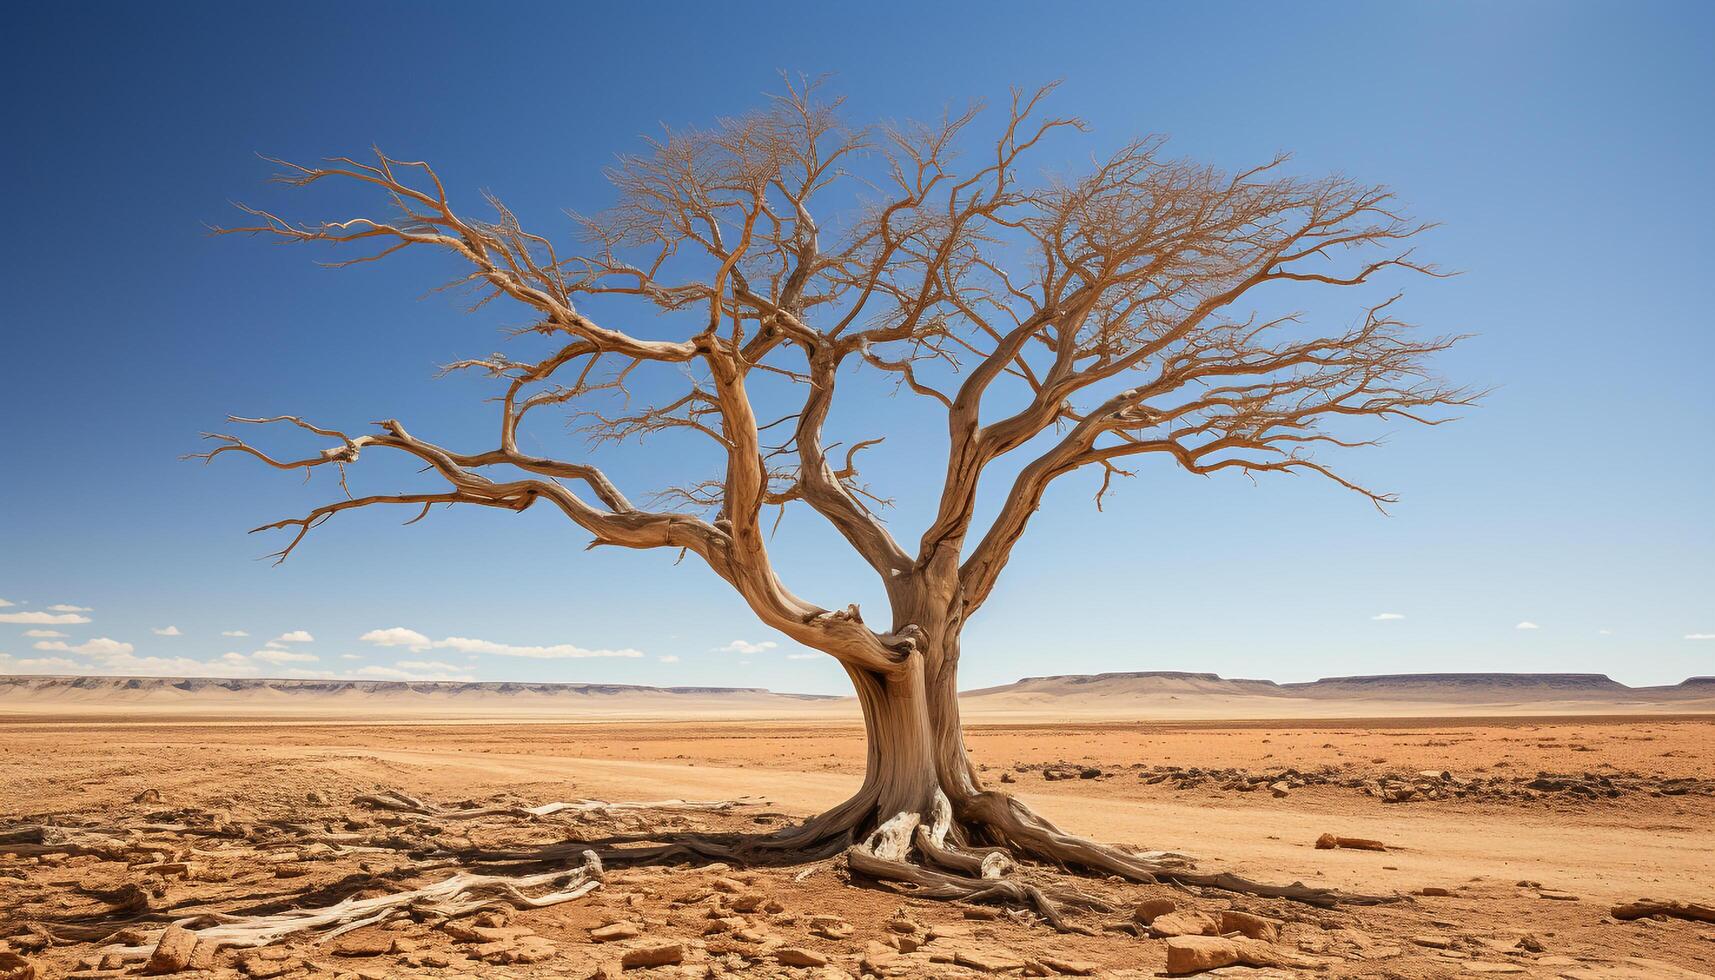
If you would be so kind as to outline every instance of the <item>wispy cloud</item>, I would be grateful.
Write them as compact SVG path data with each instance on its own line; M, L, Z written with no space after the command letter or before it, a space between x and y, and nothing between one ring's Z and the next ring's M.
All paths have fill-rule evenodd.
M1684 636L1684 640L1715 640L1715 633L1691 633Z
M40 641L34 644L35 649L46 651L66 652L98 658L129 655L135 651L134 644L118 641L108 637L98 637L74 646L60 640L52 640Z
M31 674L36 673L77 673L81 665L68 659L55 657L14 659L5 654L0 654L0 667L11 672Z
M444 672L463 670L459 666L441 661L396 661L395 667L407 670Z
M10 613L0 613L0 623L54 625L85 624L91 622L91 618L75 613L56 613L33 611Z
M1392 612L1381 612L1369 618L1373 621L1389 621L1402 620L1406 618L1404 614Z
M817 659L823 655L815 653L794 653L787 655L786 659L791 660L806 660Z
M68 635L58 630L40 629L31 629L24 631L23 635L27 637L36 638L61 638Z
M225 637L240 638L247 637L250 635L247 631L241 630L231 630L229 631L222 631L221 636Z
M12 602L2 598L0 598L0 608L4 608L16 605Z
M270 641L273 643L305 643L314 642L314 637L307 631L299 629L284 633Z
M311 654L288 650L267 648L253 652L250 656L253 660L266 663L275 664L310 662L315 662L319 660L318 656Z
M1540 626L1534 622L1528 621L1522 621L1515 625L1515 630L1539 630Z
M681 658L676 655L663 655L658 658L659 662L666 663L679 663Z
M716 648L715 652L749 654L756 654L777 648L779 643L772 641L753 642L740 639L736 639L721 647Z
M470 654L480 654L538 659L639 658L645 655L633 648L615 649L591 649L569 644L559 644L544 646L516 645L475 638L454 636L433 640L423 633L402 626L370 631L360 636L359 640L383 647L402 647L418 653L441 649Z
M176 637L182 635L181 631L174 625L169 625L162 628L155 628L151 631L156 635L166 637Z
M91 607L84 607L68 604L56 604L46 607L50 612L71 613L83 613L92 611Z
M1596 630L1597 635L1604 636L1609 636L1613 635L1613 630L1604 628Z

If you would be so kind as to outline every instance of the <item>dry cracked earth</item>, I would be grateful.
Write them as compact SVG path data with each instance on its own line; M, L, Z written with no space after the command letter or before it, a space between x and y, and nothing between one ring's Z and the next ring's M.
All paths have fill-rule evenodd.
M171 975L202 978L697 977L1241 976L1675 978L1715 976L1715 923L1697 920L1715 893L1715 724L1706 719L1426 720L972 727L968 741L990 777L1069 829L1134 847L1188 851L1207 869L1398 897L1382 905L1324 909L1203 889L1078 878L1102 907L1067 911L1076 932L1058 932L1027 910L934 901L852 877L841 858L778 868L701 862L586 867L585 846L616 854L642 842L771 832L840 801L862 776L862 733L853 727L759 722L557 725L135 724L40 718L0 725L0 978ZM640 809L584 805L534 813L545 802L651 801ZM1064 870L1026 866L1028 880L1065 883ZM664 801L734 802L708 808ZM1640 898L1667 904L1628 910Z

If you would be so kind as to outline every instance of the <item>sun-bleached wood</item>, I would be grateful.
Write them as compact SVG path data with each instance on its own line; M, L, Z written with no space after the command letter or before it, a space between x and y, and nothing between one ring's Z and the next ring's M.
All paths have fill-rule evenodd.
M246 426L294 426L330 444L302 457L267 452L230 433L200 459L246 454L280 470L337 470L344 497L261 528L289 531L281 561L314 529L345 510L403 506L416 523L439 505L556 509L599 545L693 554L736 591L762 623L841 662L853 682L869 731L865 780L847 804L750 849L822 857L851 846L855 863L899 879L901 845L967 883L914 881L921 888L999 895L993 849L1143 881L1158 877L1313 900L1330 893L1211 875L1067 834L983 782L965 751L956 698L962 629L987 600L1051 487L1074 472L1094 473L1098 508L1126 467L1152 457L1192 474L1313 474L1381 506L1394 499L1343 474L1318 452L1374 445L1353 423L1391 419L1435 425L1478 394L1437 380L1428 362L1459 338L1424 334L1398 316L1398 296L1363 287L1393 272L1439 276L1408 248L1425 226L1404 215L1387 189L1340 177L1292 176L1285 156L1234 173L1168 156L1160 138L1130 140L1077 174L1027 181L1041 148L1078 137L1081 121L1044 114L1051 88L1015 92L986 137L978 106L927 123L854 127L815 84L792 84L758 110L704 128L668 132L610 168L617 203L577 222L581 243L567 253L490 196L491 218L466 217L430 165L381 155L306 166L278 161L285 185L371 190L392 213L299 224L254 207L244 225L219 231L358 252L332 265L365 264L406 250L438 253L463 269L454 284L530 317L518 336L546 346L528 359L496 354L450 365L498 382L495 446L463 452L420 437L392 418L359 435L290 416L231 419ZM825 434L841 393L870 379L919 398L945 429L946 458L933 517L910 547L880 517L887 500L860 478L859 461L885 434L831 442ZM713 476L662 488L642 506L590 459L549 458L520 448L523 423L556 411L570 413L602 452L652 436L699 439L719 461ZM787 507L804 507L827 522L878 576L890 606L874 626L851 604L817 604L789 588L769 556L768 539ZM373 452L397 453L419 464L432 486L401 492L352 494L347 470ZM1362 298L1349 325L1319 331L1295 315L1262 315L1299 291L1351 289ZM859 843L944 805L948 819L933 837L907 833L884 849ZM633 407L628 386L649 370L679 380L675 395ZM983 478L1010 482L992 520L977 521ZM660 857L710 853L711 848L675 842ZM757 406L785 402L777 418Z

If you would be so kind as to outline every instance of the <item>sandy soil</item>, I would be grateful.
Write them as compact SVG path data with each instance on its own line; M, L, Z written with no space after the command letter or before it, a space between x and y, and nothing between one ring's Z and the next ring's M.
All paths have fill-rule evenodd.
M235 976L590 976L628 947L680 943L683 964L623 971L638 978L713 974L973 976L990 970L1017 975L1081 963L1108 975L1154 975L1165 969L1167 944L1134 922L1132 907L1165 896L1184 909L1252 911L1285 924L1277 948L1322 962L1287 970L1230 969L1246 975L1432 978L1511 970L1528 977L1715 977L1715 926L1674 919L1614 920L1610 905L1643 897L1711 903L1715 890L1715 722L1705 717L1507 718L972 726L967 739L992 783L1003 783L1066 828L1111 841L1190 852L1205 868L1410 897L1387 905L1326 911L1279 901L1089 879L1082 885L1114 909L1074 913L1091 935L1058 934L1033 917L920 900L849 880L841 861L794 868L612 868L601 890L571 903L510 914L504 943L431 919L363 929L327 942L301 935L273 946L267 960L241 950L200 951L194 965ZM142 960L103 959L104 941L47 940L73 926L130 922L146 931L203 909L264 913L421 886L455 870L421 856L453 840L487 847L641 834L768 831L842 801L862 775L862 731L844 723L746 721L497 725L115 724L36 717L0 725L0 836L8 827L121 828L158 850L152 868L135 854L0 854L0 933L45 976L138 974ZM750 798L730 813L483 818L438 831L352 802L378 790L398 790L435 803ZM294 845L291 834L310 826L379 845L369 850ZM1381 840L1386 852L1314 848L1322 833ZM609 944L591 942L590 930L610 922L638 922L641 934ZM783 966L781 949L805 951L823 967ZM746 891L774 903L733 910ZM939 935L908 956L893 947ZM851 932L816 921L836 915Z

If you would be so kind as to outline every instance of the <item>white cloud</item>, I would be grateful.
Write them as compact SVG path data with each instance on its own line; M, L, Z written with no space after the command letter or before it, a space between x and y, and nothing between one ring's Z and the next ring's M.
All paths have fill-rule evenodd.
M1684 636L1684 640L1715 640L1715 633L1691 633Z
M14 660L0 653L0 665L4 665L9 670L16 670L25 673L77 672L81 666L75 662L64 658L29 658Z
M384 647L407 647L415 651L428 650L432 645L430 638L417 631L402 627L391 628L372 630L360 636L360 641Z
M661 663L680 663L680 657L676 655L663 655L657 658Z
M1596 631L1597 635L1605 636L1609 636L1613 635L1613 631L1611 629L1607 629L1599 629Z
M308 632L304 630L294 630L282 634L269 642L274 643L303 643L314 642L313 636Z
M570 644L560 644L548 646L519 646L474 638L451 636L436 641L417 631L402 627L372 630L362 635L360 640L384 647L404 647L414 652L422 653L434 649L444 649L469 654L482 654L542 659L606 658L610 657L639 658L645 655L636 649L589 649Z
M182 635L181 631L174 625L170 625L163 628L156 628L151 630L155 635L167 637L176 637Z
M53 613L29 611L31 612L0 613L0 623L59 625L82 624L91 622L89 617L74 613Z
M119 656L128 656L136 650L132 644L114 640L107 637L97 637L79 645L73 646L59 640L40 641L34 644L35 649L47 651L68 652L96 658L103 658Z
M1402 614L1391 612L1381 612L1369 618L1373 621L1389 621L1402 620L1406 617Z
M9 607L14 605L14 603L10 601L0 598L0 608L4 608Z
M229 637L240 638L249 636L248 632L243 630L231 630L229 631L223 631L220 635L224 637Z
M62 638L68 635L60 631L44 629L32 629L24 631L23 635L27 637L38 638Z
M442 661L396 661L395 667L407 670L430 671L457 671L463 669L458 666Z
M301 662L314 662L320 660L317 655L286 650L264 649L253 652L250 656L252 660L273 664L279 664Z
M817 659L823 655L815 653L795 653L787 655L786 659L791 660L806 660Z
M93 611L90 607L84 607L68 604L56 604L46 607L50 612L69 613L81 613Z
M777 647L778 643L773 641L752 642L740 639L729 642L724 646L715 649L715 652L750 654L762 653Z
M1537 630L1541 628L1536 623L1529 621L1520 621L1515 627L1516 630Z
M342 654L341 658L348 661L354 661L362 659L360 655L354 654Z

